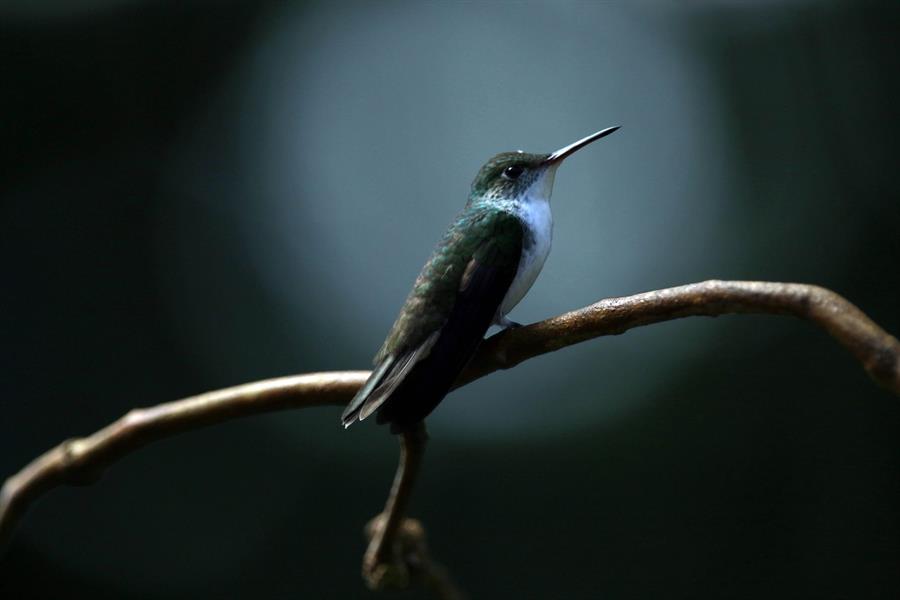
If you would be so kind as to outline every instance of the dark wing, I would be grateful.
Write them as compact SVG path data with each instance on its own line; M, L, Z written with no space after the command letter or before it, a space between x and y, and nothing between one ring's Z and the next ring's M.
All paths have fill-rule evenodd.
M345 427L357 419L362 420L377 410L379 423L390 422L394 431L406 429L421 420L431 412L449 391L453 383L479 346L515 276L522 251L523 228L516 216L504 215L493 217L482 225L487 229L481 243L468 247L458 264L465 266L455 275L456 293L446 318L417 343L382 356L370 378L344 412L342 419Z

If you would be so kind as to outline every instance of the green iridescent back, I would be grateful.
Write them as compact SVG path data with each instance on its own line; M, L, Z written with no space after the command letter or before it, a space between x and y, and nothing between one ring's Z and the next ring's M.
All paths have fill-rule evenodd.
M374 360L376 365L389 355L417 346L442 325L453 308L467 267L473 258L484 264L498 267L518 263L521 251L522 227L517 217L493 204L471 201L447 231L420 273L391 331ZM483 252L486 240L491 240L490 253Z

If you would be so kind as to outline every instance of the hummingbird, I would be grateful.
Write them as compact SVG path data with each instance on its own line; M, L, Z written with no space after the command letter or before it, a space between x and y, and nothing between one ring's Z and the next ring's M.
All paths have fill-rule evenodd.
M394 324L373 361L374 370L341 415L345 427L374 413L379 424L389 423L394 434L411 430L435 409L478 348L491 324L510 329L520 326L506 317L533 285L551 249L552 225L550 199L556 171L565 158L587 145L620 129L611 126L546 155L519 151L499 153L482 166L472 184L467 203L442 238L418 276Z

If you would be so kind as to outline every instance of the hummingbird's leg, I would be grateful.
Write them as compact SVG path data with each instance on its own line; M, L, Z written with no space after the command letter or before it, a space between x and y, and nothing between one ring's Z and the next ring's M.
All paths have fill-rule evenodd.
M416 477L419 471L428 437L424 422L420 422L400 434L400 460L384 511L370 522L366 528L370 541L363 560L363 576L371 589L382 589L389 587L407 588L409 581L408 559L415 561L417 557L410 555L409 548L419 546L423 543L421 539L424 535L421 524L405 517Z

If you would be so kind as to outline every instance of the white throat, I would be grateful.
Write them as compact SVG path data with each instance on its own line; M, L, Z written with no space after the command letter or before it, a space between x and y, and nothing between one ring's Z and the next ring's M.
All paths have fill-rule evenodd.
M502 302L494 321L501 321L519 302L529 290L538 276L551 249L553 220L550 205L550 198L556 167L551 167L544 176L534 183L515 206L514 211L526 228L522 254L514 280Z

